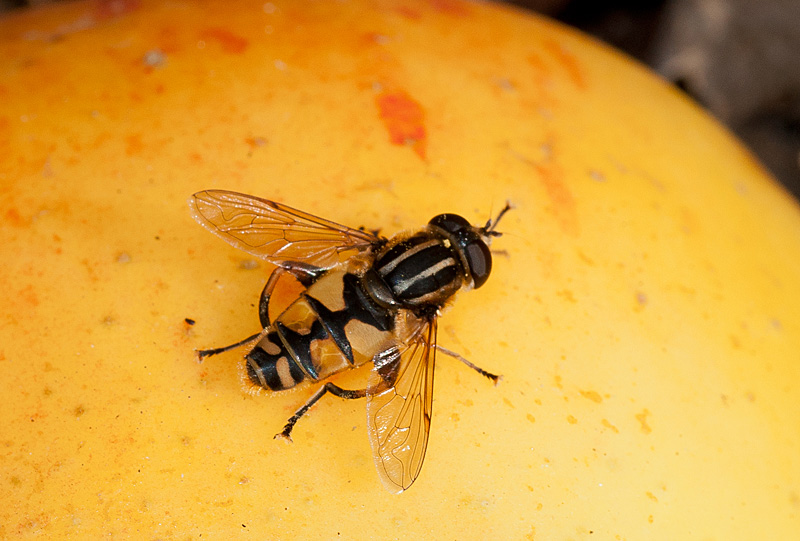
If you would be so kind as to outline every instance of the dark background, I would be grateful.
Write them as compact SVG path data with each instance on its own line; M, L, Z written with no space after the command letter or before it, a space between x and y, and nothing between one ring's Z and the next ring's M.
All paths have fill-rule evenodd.
M741 138L784 185L800 200L800 0L510 0L511 4L548 15L597 37L647 64L706 108ZM0 12L50 3L58 0L0 0Z
M544 13L595 36L641 60L692 97L725 124L743 140L782 183L800 200L800 0L513 0L516 5Z

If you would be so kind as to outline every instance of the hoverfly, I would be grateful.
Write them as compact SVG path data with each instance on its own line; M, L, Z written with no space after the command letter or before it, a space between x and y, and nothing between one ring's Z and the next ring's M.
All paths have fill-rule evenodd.
M394 494L409 488L420 472L427 446L431 419L435 350L454 356L496 383L500 377L483 370L456 354L436 345L437 316L458 290L482 287L490 275L492 258L489 246L499 220L511 208L508 204L481 228L454 214L440 214L419 230L385 239L376 232L349 228L275 202L230 191L208 190L195 193L189 201L194 219L232 245L276 265L261 294L258 307L262 331L229 346L198 351L199 359L251 343L255 344L245 357L243 380L253 390L282 391L306 381L322 382L334 374L372 362L374 366L365 390L345 390L328 381L290 418L278 436L288 439L296 422L327 392L348 400L366 397L369 438L381 482ZM270 297L280 278L288 272L305 290L272 322L269 316Z

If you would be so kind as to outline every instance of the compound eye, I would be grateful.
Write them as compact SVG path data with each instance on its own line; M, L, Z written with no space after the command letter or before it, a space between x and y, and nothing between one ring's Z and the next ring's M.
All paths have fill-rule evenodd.
M492 259L490 249L483 241L478 239L467 244L464 248L468 265L474 284L475 289L479 288L486 282L490 274L492 265Z
M441 214L436 216L429 221L429 224L440 228L449 233L454 234L461 230L471 228L471 224L461 216L453 214Z

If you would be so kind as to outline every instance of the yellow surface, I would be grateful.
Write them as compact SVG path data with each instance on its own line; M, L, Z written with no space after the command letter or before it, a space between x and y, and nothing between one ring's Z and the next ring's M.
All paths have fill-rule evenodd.
M274 538L581 539L798 539L800 509L800 211L729 134L660 80L618 54L550 22L497 6L446 0L428 2L194 3L120 2L76 2L8 15L0 21L0 287L3 291L0 355L0 537L186 539ZM482 223L509 198L518 208L504 220L493 275L483 289L462 295L441 321L439 342L505 377L497 388L448 357L439 358L432 435L425 465L416 484L400 497L387 494L374 471L366 433L364 402L326 399L298 424L292 445L271 438L312 389L271 397L245 395L238 382L239 351L195 363L193 349L224 345L258 330L255 302L269 272L192 222L185 201L196 190L217 187L269 197L342 223L397 232L448 210ZM353 388L366 379L363 372L341 380Z

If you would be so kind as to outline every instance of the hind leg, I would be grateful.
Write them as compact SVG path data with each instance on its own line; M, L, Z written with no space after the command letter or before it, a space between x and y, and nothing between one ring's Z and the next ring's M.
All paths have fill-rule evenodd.
M235 343L227 346L202 350L197 351L198 359L201 363L204 358L231 350L239 347L257 339L264 333L263 329L270 327L269 313L269 304L272 293L281 276L287 272L295 277L304 287L308 287L324 274L325 270L314 266L293 262L285 262L272 272L260 296L259 303L259 317L263 330Z
M222 347L202 350L197 350L198 361L201 362L205 359L203 358L225 352L239 347L260 337L263 331L262 331L230 345Z
M329 393L344 399L357 399L366 397L366 389L354 390L343 389L332 383L326 383L289 419L281 432L275 435L275 439L282 438L290 442L292 441L291 437L291 433L298 420L321 398L326 394Z
M271 323L269 317L269 303L271 295L277 283L283 274L287 272L293 276L306 288L313 284L316 280L324 274L325 270L317 267L295 262L284 262L272 272L261 294L259 302L259 317L263 328L269 327Z

